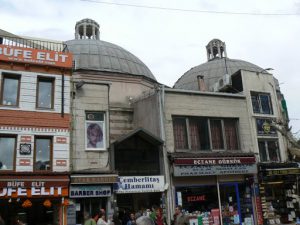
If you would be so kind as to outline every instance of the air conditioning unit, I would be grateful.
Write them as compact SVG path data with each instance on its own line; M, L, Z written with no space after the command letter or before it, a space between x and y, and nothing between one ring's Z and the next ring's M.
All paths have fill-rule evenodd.
M219 79L217 83L218 83L218 90L221 90L226 87L231 86L231 76L227 74L223 75L223 77Z

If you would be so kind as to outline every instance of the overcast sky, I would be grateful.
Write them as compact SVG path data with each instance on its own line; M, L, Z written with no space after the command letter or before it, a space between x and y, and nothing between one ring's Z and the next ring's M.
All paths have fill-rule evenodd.
M281 85L281 90L285 95L291 120L290 124L293 128L293 132L300 138L300 76L299 71L300 41L300 1L290 0L179 0L97 0L93 2L76 0L0 0L0 28L16 34L58 40L69 40L74 38L74 31L75 23L84 18L90 18L100 23L100 39L119 45L134 54L146 64L159 82L172 87L177 79L191 68L207 61L205 47L210 40L217 38L226 42L228 58L239 59L251 62L263 68L274 68L272 72ZM183 10L168 10L106 4L104 3L115 3L165 8L174 8ZM199 11L220 12L229 12L227 13L205 13Z

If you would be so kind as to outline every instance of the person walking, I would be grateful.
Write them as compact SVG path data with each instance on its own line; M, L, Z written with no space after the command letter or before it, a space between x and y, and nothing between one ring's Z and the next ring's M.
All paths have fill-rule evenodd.
M97 222L97 225L108 225L107 221L106 223L105 213L102 211L100 211L99 216L99 218Z
M136 222L135 213L131 213L130 215L130 219L127 223L127 225L136 225Z
M189 225L189 220L188 216L184 215L182 211L182 206L179 205L175 208L175 212L176 218L174 222L174 225Z
M97 221L99 218L99 213L98 212L94 212L90 218L85 221L84 225L97 225Z

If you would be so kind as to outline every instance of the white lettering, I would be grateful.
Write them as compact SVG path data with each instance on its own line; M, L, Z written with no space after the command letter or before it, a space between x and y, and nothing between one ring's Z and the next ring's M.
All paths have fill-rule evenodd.
M26 189L24 188L18 188L17 194L19 195L17 196L26 196L27 194Z
M0 192L0 197L6 196L7 194L7 188L2 188L2 192Z
M45 52L37 52L37 59L40 60L45 60Z
M40 192L40 189L33 187L31 189L31 195L33 196L42 194Z
M64 62L66 62L66 58L67 60L68 55L58 55L61 57L61 61Z
M32 51L24 50L23 57L26 58L32 58Z
M60 195L62 194L62 187L57 187L57 194Z
M49 195L49 191L48 193L45 189L45 187L41 187L41 195Z
M50 53L46 53L46 60L50 61L54 61L53 57L52 59Z
M12 188L8 188L7 192L7 196L12 196L12 193L16 192L16 189Z

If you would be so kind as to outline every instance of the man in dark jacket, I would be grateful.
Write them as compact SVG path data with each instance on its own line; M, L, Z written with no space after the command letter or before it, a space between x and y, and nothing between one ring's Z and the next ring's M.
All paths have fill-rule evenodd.
M189 225L189 218L188 216L183 214L182 211L182 206L179 205L175 208L175 212L176 218L174 222L174 225Z

